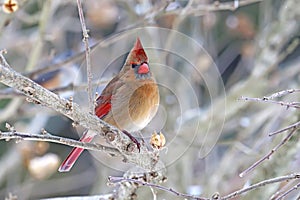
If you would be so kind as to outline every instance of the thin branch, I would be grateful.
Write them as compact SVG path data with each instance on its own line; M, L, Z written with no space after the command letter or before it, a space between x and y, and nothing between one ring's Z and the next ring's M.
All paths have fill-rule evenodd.
M231 199L241 195L247 192L264 186L267 185L275 183L287 181L295 179L300 179L300 174L289 174L291 175L282 176L262 181L231 193L225 196L217 198L223 200ZM108 179L110 183L132 182L145 186L147 186L159 189L164 191L169 192L178 196L190 199L203 200L208 200L212 198L200 197L193 195L186 194L178 192L171 188L169 188L156 184L150 183L136 179L119 177L111 177L111 175ZM298 184L297 187L299 187Z
M191 195L178 192L175 190L171 188L169 188L156 184L150 183L143 181L142 181L135 179L119 177L114 177L110 176L108 179L110 183L116 183L127 182L131 182L139 184L145 186L147 186L159 189L160 190L166 191L174 194L178 196L191 199L204 200L208 200L211 198L200 197L194 196L196 195Z
M6 141L13 139L20 140L39 141L50 142L54 143L61 144L73 147L77 147L89 150L98 151L103 151L115 156L120 155L120 153L117 149L99 144L93 143L87 143L67 138L56 136L53 135L47 132L46 134L33 134L14 131L9 131L11 132L0 132L0 140L8 140Z
M266 180L259 182L255 184L251 185L250 186L234 192L220 198L221 200L225 200L229 199L234 198L249 191L262 187L266 185L275 183L287 181L295 179L300 179L300 174L296 173L298 174L292 174L284 176L282 176Z
M221 11L228 10L233 11L243 6L245 6L256 3L262 2L264 0L241 0L237 2L236 0L228 2L224 2L216 1L214 3L210 4L201 4L197 6L192 6L184 13L187 15L198 15L204 13L217 11ZM168 12L167 14L178 13L176 14L181 13L181 9L178 9L172 12Z
M6 108L1 109L0 112L0 123L1 123L14 116L17 114L17 111L20 105L22 105L23 101L22 99L13 99L4 107Z
M269 133L269 136L273 136L280 133L284 132L291 129L299 129L300 127L300 121L297 122L284 128L277 131L276 131Z
M44 200L110 200L114 198L113 195L114 194L106 194L104 195L87 196L73 196L63 197L59 197L43 199Z
M191 9L195 9L193 11L189 11L184 14L188 14L191 12L198 15L200 14L198 12L216 11L223 10L231 10L234 8L236 9L240 7L245 6L263 1L263 0L243 0L239 1L238 7L234 6L236 5L235 0L234 2L230 2L222 3L221 2L208 5L203 5ZM178 14L182 14L182 9L185 9L184 8L173 10L167 11L166 9L171 2L171 0L167 5L163 5L161 8L157 8L151 12L135 23L125 27L117 32L116 35L120 35L120 33L133 29L138 27L146 21L150 21L154 18L159 17L164 14L165 15L177 13ZM48 65L25 74L26 76L30 77L52 70L59 69L60 67L72 62L75 62L84 58L84 52L81 52L65 60L58 63L52 65ZM94 49L98 47L103 47L108 45L115 41L111 36L111 40L107 40L107 38L106 38L95 43L90 49Z
M89 101L89 105L90 111L93 115L94 113L94 106L92 82L92 78L93 78L91 66L90 49L88 40L89 38L88 32L86 28L84 16L82 8L81 0L77 0L77 3L80 21L83 33L83 41L85 45L86 58L87 72L88 93Z
M20 97L24 96L23 94L17 91L12 89L13 88L5 88L7 89L0 90L0 99L4 99L16 97Z
M44 43L47 25L48 20L49 21L51 6L52 1L50 0L46 0L48 1L44 1L43 7L40 15L39 18L38 32L39 32L38 38L35 42L35 46L34 44L33 47L29 52L30 52L29 59L25 68L27 72L33 69L36 65L36 64L40 59Z
M282 106L286 106L287 109L291 107L298 109L300 108L300 103L298 102L290 102L276 101L268 99L264 97L265 98L260 98L244 97L243 96L238 99L238 100L251 101L261 102L277 104Z
M270 100L276 98L277 98L288 95L289 94L300 92L300 89L287 89L289 90L284 90L273 94L269 96L263 97L264 100Z
M248 168L241 173L240 174L239 176L242 177L244 176L255 168L264 161L268 159L270 159L271 155L272 155L283 145L289 140L298 129L297 128L293 128L289 134L276 146L267 154L253 164Z
M60 93L70 91L82 91L86 89L87 88L87 84L83 84L75 85L72 83L69 84L65 86L55 88L50 90L52 92L57 94ZM11 88L5 88L7 89L0 90L0 99L4 99L16 97L27 97L22 93L17 91ZM94 86L98 86L103 85L108 83L109 79L106 79L102 80L96 81L91 84Z
M278 53L276 61L272 64L271 69L269 72L270 74L278 69L277 66L278 68L279 63L280 63L285 60L288 56L294 52L299 45L299 38L294 38L287 47ZM297 70L295 70L294 72L293 70L293 74L297 74ZM279 92L278 96L279 98L281 94ZM288 78L288 77L283 76L283 77ZM276 94L275 92L275 96L276 98ZM298 91L295 92L299 92L299 89ZM287 90L286 90L287 92L289 91ZM283 90L282 92L284 93ZM285 95L287 94L282 94ZM297 69L297 67L295 68Z
M287 196L287 195L293 191L298 189L300 186L300 182L294 186L279 196L274 200L280 200Z
M63 66L69 67L68 66L72 67L71 66L73 65L66 65L73 62L76 62L84 58L84 52L81 52L77 54L60 62L53 64L44 66L44 67L37 69L34 70L30 72L23 74L31 78L39 74L45 73L51 71L58 69Z
M87 84L81 84L75 85L72 83L68 84L70 85L65 86L52 89L51 91L55 93L64 92L72 90L77 91L82 91L86 89L87 88ZM103 79L101 80L97 80L99 81L92 82L92 86L94 87L95 85L95 87L103 85L108 83L110 79Z

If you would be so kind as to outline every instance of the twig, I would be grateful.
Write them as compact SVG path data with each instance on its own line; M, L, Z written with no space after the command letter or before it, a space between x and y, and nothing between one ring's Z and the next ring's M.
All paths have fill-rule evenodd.
M7 175L9 173L16 170L18 167L22 165L22 157L20 151L17 150L16 146L13 146L13 145L1 156L0 163L0 184L3 185Z
M264 0L240 0L237 4L237 1L235 0L234 1L226 2L221 3L220 1L215 1L214 3L210 4L201 4L197 6L192 6L184 13L187 15L199 15L200 12L206 12L221 11L228 10L233 11L239 8L240 7L256 3L263 1ZM176 13L180 13L182 9L178 9L173 12L170 12L166 14Z
M70 90L79 91L85 90L87 86L86 84L75 85L72 83L66 86L55 88L51 90L52 92L56 93L68 91ZM97 81L96 81L92 83L92 86L98 86L103 85L108 83L110 79L105 79Z
M277 104L282 106L286 106L287 108L287 109L291 107L299 109L300 107L300 103L298 102L290 102L276 101L268 99L264 97L265 98L260 98L244 97L243 96L238 99L239 100L250 101L263 102Z
M93 115L94 113L94 103L93 96L92 79L93 77L91 68L90 51L89 43L88 41L89 37L88 32L86 28L84 16L82 8L81 0L77 0L77 3L80 21L83 33L83 41L85 45L86 58L87 72L88 93L89 101L89 105L90 111Z
M7 120L7 119L12 117L16 115L17 113L17 111L20 105L22 104L23 100L21 99L14 99L10 101L5 107L6 108L1 109L0 112L0 123L2 123L2 122Z
M73 62L76 62L84 58L84 52L81 52L77 54L60 62L54 64L43 66L42 68L36 69L30 72L24 74L24 75L29 77L32 78L37 75L40 74L45 73L49 71L52 71L58 69L63 66L70 67L73 65L66 65Z
M295 51L298 46L299 42L299 39L297 38L293 40L290 45L283 50L279 54L279 51L276 60L270 67L267 73L270 74L278 69L278 65L283 61L291 54ZM289 91L294 89L290 89L285 91L287 92L282 91L274 94L275 96L273 97L272 95L268 97L263 97L266 98L275 98L283 96L289 93ZM295 69L292 69L293 71L292 75L293 74L297 74L298 69L296 66ZM282 81L285 79L289 79L289 76L284 76L285 73L281 76L285 78ZM295 92L299 92L299 90L300 89L297 89L298 91ZM283 94L280 93L282 92ZM289 71L288 69L287 71ZM283 43L284 45L284 42ZM277 95L279 96L276 96Z
M94 143L86 143L71 139L57 136L55 136L47 132L47 134L33 134L20 132L12 131L10 132L0 132L0 140L7 140L14 139L21 140L38 141L42 141L56 143L74 147L84 148L84 149L96 151L103 151L108 153L111 155L120 155L120 153L117 149L110 147Z
M52 92L57 94L58 93L70 91L72 90L79 91L85 90L87 86L87 84L83 84L75 85L72 83L69 84L65 86L55 88L50 90ZM17 91L11 88L5 88L7 89L0 90L0 99L10 98L17 97L27 97L22 93ZM109 79L103 79L105 80L100 80L92 83L93 86L99 86L108 83Z
M36 64L40 59L44 43L47 25L48 20L50 15L51 5L52 1L50 0L46 0L48 1L44 1L42 11L39 17L39 24L38 29L39 33L37 41L35 41L35 45L33 45L33 47L30 51L29 59L25 68L27 72L33 69L36 65Z
M162 14L166 15L171 14L178 13L182 14L181 11L183 8L169 11L165 11L169 4L165 5L164 4L162 8L155 9L153 12L149 13L144 17L133 24L129 25L122 29L117 32L116 35L118 35L121 33L135 28L138 27L146 21L150 20L156 17L161 17ZM48 65L30 72L31 73L24 74L27 76L32 77L38 74L39 74L52 70L58 69L62 66L67 64L73 62L80 60L84 57L84 52L81 52L61 62L52 65ZM211 11L228 10L232 10L233 6L234 8L235 2L230 2L222 3L221 2L217 3L208 5L202 5L197 7L198 11L192 11L196 13L200 11ZM103 47L108 45L112 42L114 42L114 40L113 39L108 42L106 37L105 39L99 41L95 44L89 49L93 49L97 47ZM235 8L236 10L239 6L240 7L263 1L264 0L246 0L242 1L239 1L239 5ZM190 13L185 13L188 14Z
M221 200L225 200L233 198L238 196L251 190L258 189L256 188L262 187L266 185L280 182L287 181L295 179L300 179L300 174L289 174L291 175L282 176L266 180L259 182L255 184L251 185L248 187L244 188L240 190L238 190L232 193L227 195L220 198Z
M24 96L23 94L19 92L14 90L11 88L5 88L7 89L0 90L0 99L5 99L15 97L20 97Z
M111 177L111 175L108 179L111 183L132 182L145 186L154 187L152 188L157 188L157 189L172 193L178 196L190 199L203 200L208 200L212 198L201 197L198 197L198 196L181 193L171 188L168 188L160 185L138 180L137 179L118 177ZM262 181L231 193L225 196L217 198L223 200L231 199L236 197L247 192L258 188L267 185L280 182L287 181L295 179L300 179L300 174L289 174L291 175L282 176ZM298 184L297 186L296 190L299 186Z
M298 129L297 128L293 128L289 134L276 146L267 154L253 164L248 168L238 175L241 177L245 176L248 173L264 161L270 158L271 156L272 155L283 145L289 140Z
M291 129L299 129L300 127L300 121L297 122L289 126L274 132L269 133L269 136L274 136L275 135Z
M156 184L150 183L143 181L138 180L129 178L117 177L113 177L111 176L108 178L109 182L113 183L130 182L136 183L144 186L148 186L150 187L157 188L157 189L165 191L170 192L178 196L191 199L204 200L208 200L211 198L200 197L194 196L196 195L191 195L178 192L175 190L171 188L169 188Z
M288 95L288 94L297 93L295 92L300 92L300 89L287 89L289 90L284 90L273 94L269 96L263 97L264 100L270 100L272 99L277 98Z
M284 198L286 196L293 191L298 189L300 186L300 182L294 186L279 196L274 200L280 200Z
M102 195L88 196L73 196L63 197L59 197L43 199L44 200L109 200L113 199L113 194L104 194L106 195Z

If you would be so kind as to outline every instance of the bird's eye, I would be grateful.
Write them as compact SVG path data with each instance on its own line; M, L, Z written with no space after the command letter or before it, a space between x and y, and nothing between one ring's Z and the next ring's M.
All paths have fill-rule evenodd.
M132 64L132 68L136 68L138 65L136 64Z

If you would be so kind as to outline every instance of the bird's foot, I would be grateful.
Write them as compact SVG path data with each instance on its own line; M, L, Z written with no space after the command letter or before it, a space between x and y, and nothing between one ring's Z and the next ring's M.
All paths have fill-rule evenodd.
M122 131L122 132L129 137L132 142L136 144L139 151L140 153L140 146L141 146L138 140L128 132L125 130Z

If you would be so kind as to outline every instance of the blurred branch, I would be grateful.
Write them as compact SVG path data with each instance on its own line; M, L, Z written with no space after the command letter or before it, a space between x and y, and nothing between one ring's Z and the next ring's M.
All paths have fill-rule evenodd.
M300 187L300 183L299 183L295 185L291 188L279 196L274 199L276 200L280 200L284 198L290 193L295 190L296 190ZM298 198L296 199L299 199L299 195Z
M110 200L114 198L113 195L114 194L106 194L104 195L87 196L78 196L62 197L51 198L43 199L44 200Z
M67 64L78 61L84 58L84 52L81 52L67 59L57 63L51 65L47 65L41 68L33 70L33 71L23 74L31 78L39 74L41 74L49 71L53 71L60 68L62 66L72 66Z
M23 100L21 99L13 99L8 103L9 104L4 107L6 108L1 109L0 114L0 122L2 122L6 120L15 115L17 111L19 106L22 104Z
M33 71L23 74L31 78L35 76L46 72L53 71L62 67L62 66L67 67L71 67L71 65L67 65L67 64L77 62L82 60L85 56L85 52L80 52L64 60L54 64L46 65L40 68L36 69L33 70ZM101 40L97 42L92 46L91 45L90 50L92 50L98 47L103 47L107 46L115 41L113 38L109 40Z
M240 97L239 100L250 101L262 102L269 103L277 104L283 106L285 106L287 109L291 107L299 109L300 107L300 102L289 102L277 101L271 100L267 98L263 97L264 98L258 98L244 97Z
M288 55L297 48L292 43L290 48L287 48L283 53L282 51L283 47L287 44L290 39L290 36L298 32L299 28L298 18L300 17L299 12L295 11L297 10L298 0L286 0L279 11L279 19L273 22L270 26L267 31L262 33L261 37L257 43L262 47L258 53L258 60L256 61L256 65L252 73L253 77L257 78L269 72L275 68L278 64L280 62Z
M25 71L30 71L34 68L41 57L41 53L43 48L43 46L46 30L48 19L50 15L51 3L53 1L49 0L47 0L42 3L44 3L43 6L39 19L39 33L38 38L30 52L29 59L27 64L25 68L27 70Z
M92 82L93 74L92 76L91 62L90 53L89 40L88 42L89 37L85 22L84 16L82 8L81 0L77 0L78 11L83 34L83 41L85 45L85 49L87 74L87 82L88 86L87 88L88 92L89 106L90 111L93 115L95 113L94 108L94 104L93 91Z
M226 200L229 199L234 198L249 191L262 187L266 185L275 183L287 181L295 179L300 179L300 174L289 174L291 175L282 176L270 179L265 180L249 186L244 188L240 190L238 190L228 195L224 196L218 199L222 200Z
M271 133L269 133L269 136L272 136L283 132L291 129L300 129L300 121L297 122L285 128L281 129L277 131L275 131Z
M300 89L287 89L289 90L285 90L278 92L277 92L269 96L263 97L264 100L268 100L276 98L282 97L286 95L298 92L300 92Z
M236 9L240 7L259 2L264 0L240 0L238 4L235 3L235 1L223 3L216 1L217 3L206 5L200 5L196 8L190 5L188 10L183 13L187 14L191 14L196 13L202 11L208 11L229 10ZM166 9L171 2L164 4L158 8L152 10L139 20L133 24L127 26L120 30L115 34L116 36L125 31L138 27L146 21L150 21L165 14L171 14L175 13L182 14L182 10L186 8L182 8L174 10L166 11ZM39 69L36 69L30 72L25 74L26 76L30 77L52 70L58 69L62 66L72 62L75 62L84 58L86 52L81 52L59 63L54 64L45 66ZM92 50L97 47L104 47L114 42L115 41L113 37L109 40L106 38L97 42L89 49ZM235 5L239 5L236 8Z
M178 196L191 199L202 200L208 200L211 198L200 197L194 196L196 195L191 195L178 192L175 190L171 188L169 188L156 184L150 183L143 181L135 179L130 178L116 177L109 177L109 181L112 183L129 182L131 182L139 184L145 186L151 187L168 192L175 194L177 196Z
M276 146L267 154L253 164L248 168L241 173L240 174L239 176L242 177L246 175L248 173L255 168L264 161L268 159L270 159L271 155L272 155L283 145L290 139L299 128L300 127L293 127L289 134Z
M52 92L57 94L58 93L70 91L74 90L77 91L81 91L86 90L87 86L87 84L83 84L75 85L72 83L69 84L65 86L55 88L50 90ZM27 97L22 93L17 91L11 88L5 88L7 89L0 90L0 99L4 99L16 97ZM105 80L102 80L96 81L91 84L94 86L99 86L108 83L109 79ZM3 119L7 119L7 116L6 118Z
M105 146L95 143L86 143L71 139L57 136L55 136L47 132L45 133L40 134L36 134L24 133L15 131L12 131L8 132L0 132L0 140L4 140L8 141L12 139L22 140L37 141L42 141L55 143L62 144L68 146L77 147L90 150L107 152L108 154L116 156L120 154L118 150L114 148Z
M242 177L255 168L264 161L270 158L272 154L273 154L283 145L287 142L300 127L300 125L299 127L300 121L296 123L291 125L283 129L270 133L269 136L272 136L279 133L289 130L291 130L289 134L274 148L267 154L260 159L254 163L248 168L241 173L240 172L240 177ZM258 98L242 97L238 100L253 101L262 102L280 104L278 105L287 106L287 110L289 107L300 108L300 103L298 102L292 102L292 103L272 100L272 99L281 97L290 94L298 92L300 92L300 89L291 89L287 90L284 90L262 98Z
M150 10L149 12L144 15L142 19L141 19L135 23L126 27L126 30L137 27L137 26L142 24L146 21L150 21L163 15L176 14L180 15L182 18L182 15L186 16L191 15L195 15L200 16L198 15L204 14L208 12L221 11L228 10L233 11L243 6L245 6L263 1L264 0L234 0L229 2L225 2L215 1L214 3L208 4L202 4L194 5L192 0L187 2L189 3L185 6L187 7L182 7L171 9L169 9L170 5L175 2L171 1L168 1L164 3L161 3L160 6Z
M233 11L243 6L249 5L255 3L257 3L262 1L264 0L235 0L228 2L221 2L217 0L213 2L215 3L209 4L200 4L196 6L195 5L191 6L188 7L190 8L186 10L185 14L188 15L199 15L199 12L201 15L201 12L206 12L221 11L228 10ZM180 10L176 10L175 13L180 12L182 11Z
M19 151L17 150L16 145L12 145L10 149L3 154L0 161L0 184L4 184L2 183L5 181L5 177L9 174L7 173L14 171L14 169L15 169L22 165L22 157Z
M281 50L282 52L281 51L277 57L275 64L274 62L273 64L270 68L274 70L276 70L276 66L285 59L296 50L300 43L300 39L298 37L294 38L286 48ZM274 93L275 96L272 98L276 97L276 93L275 95ZM280 93L277 95L281 95ZM285 95L284 93L283 95ZM296 71L295 72L296 74Z
M159 185L150 183L136 179L119 177L109 177L109 181L113 183L124 182L132 182L145 186L153 187L154 188L175 194L177 196L183 197L188 199L205 200L214 199L225 200L234 198L252 190L257 189L261 187L263 187L269 184L272 184L280 182L289 181L295 179L300 179L300 174L289 174L291 175L282 176L262 181L244 188L231 193L225 196L221 197L219 196L215 198L198 197L194 195L191 195L178 192L171 188L169 188ZM300 185L298 183L294 188L293 190L297 189Z
M212 115L217 115L217 120L214 120L213 129L210 129L210 134L219 131L219 127L223 126L224 119L230 119L236 117L240 111L248 106L248 102L243 104L237 104L236 101L241 95L248 96L262 96L264 91L268 88L269 90L277 87L277 85L273 87L268 84L268 75L283 58L278 56L287 42L291 35L296 35L299 31L299 24L297 20L300 15L295 10L291 11L291 9L296 8L298 4L296 0L286 0L279 11L282 18L274 22L270 28L266 29L266 32L258 38L259 48L259 53L256 60L252 74L246 79L236 84L227 91L226 95L221 96L212 103L214 106L201 115L208 116L201 122L200 126L205 130L209 125L208 120L215 117ZM296 64L289 67L299 71L300 68ZM284 82L284 77L280 77L277 84ZM282 73L290 69L287 66ZM226 112L214 112L214 111L226 110ZM289 16L288 19L283 18L285 16ZM226 105L223 104L225 100Z

